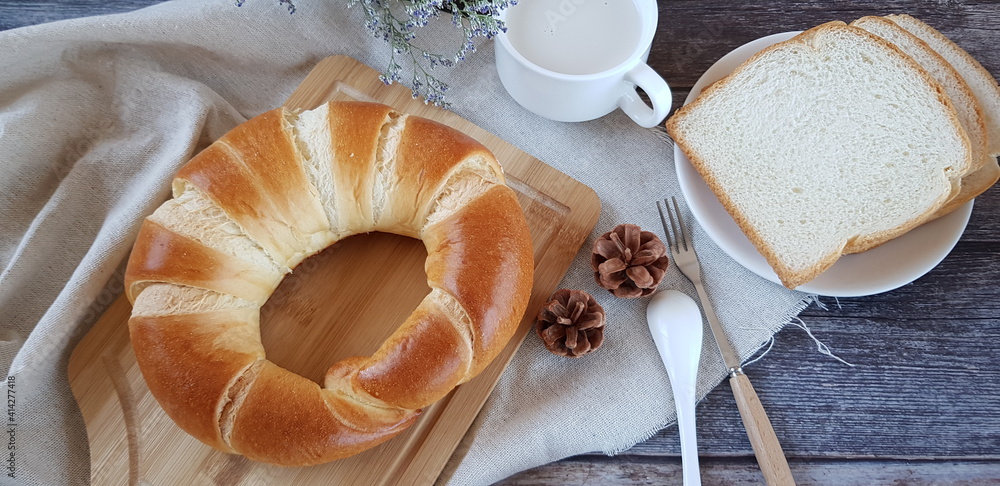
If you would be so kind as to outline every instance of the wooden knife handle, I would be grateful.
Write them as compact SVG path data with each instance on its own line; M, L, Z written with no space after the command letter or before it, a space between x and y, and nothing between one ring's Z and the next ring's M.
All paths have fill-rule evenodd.
M737 405L757 460L766 482L770 486L783 486L795 484L784 454L762 405L748 377L740 372L732 375L729 381L736 399Z

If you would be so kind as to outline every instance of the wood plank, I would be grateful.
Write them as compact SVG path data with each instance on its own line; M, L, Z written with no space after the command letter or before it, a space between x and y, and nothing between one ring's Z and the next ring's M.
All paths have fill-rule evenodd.
M995 2L957 0L945 2L929 0L913 1L904 0L874 1L815 1L737 2L686 0L660 2L660 24L650 56L650 65L675 87L690 87L712 63L733 49L749 41L774 33L796 30L804 30L828 21L838 20L849 22L864 15L882 15L894 13L909 13L937 28L967 50L995 75L1000 73L1000 58L996 54L1000 48L1000 25L995 20L998 14Z
M377 72L350 58L336 55L319 63L285 104L292 109L310 109L330 100L377 101L391 105L401 112L432 118L460 130L485 144L498 157L526 215L534 244L535 278L528 309L513 339L486 370L423 412L416 424L392 440L350 458L307 468L283 468L217 452L195 440L175 426L148 392L128 339L127 322L131 310L122 296L83 339L69 360L70 386L78 400L90 440L92 478L95 484L218 482L237 484L328 484L332 482L367 484L432 484L473 421L505 367L531 328L538 308L554 290L599 216L600 204L594 191L458 116L412 99L408 90L398 85L386 86L377 80ZM344 239L303 262L281 284L261 310L261 335L269 360L321 384L327 368L341 358L372 354L429 292L423 268L427 253L419 240L381 233L373 233Z
M829 461L792 459L788 463L799 486L813 485L868 486L879 484L905 484L911 486L948 484L979 485L993 485L1000 482L1000 463L993 461L902 461L890 463L870 460ZM680 458L610 458L602 456L581 456L520 473L497 483L497 486L535 486L541 484L654 485L681 484L682 480ZM763 484L763 478L756 464L751 459L733 458L727 459L710 458L701 460L703 485L748 485Z
M31 0L24 1L15 0L11 1L0 1L0 31L29 25L81 17L119 13L135 10L164 1L164 0Z
M857 365L854 369L818 353L814 341L801 329L790 327L776 334L776 345L767 357L747 368L786 454L796 457L904 456L909 457L972 457L1000 459L1000 425L993 404L1000 403L1000 387L984 385L995 382L1000 370L995 351L1000 335L1000 319L954 320L944 325L932 319L862 319L829 317L825 319L804 318L811 330L843 358ZM709 455L747 455L751 452L731 393L722 385L711 392L697 407L700 450ZM679 454L676 427L671 427L627 452L633 455Z
M812 306L800 315L805 318L839 317L911 319L934 319L933 327L937 329L946 328L954 321L973 319L996 319L1000 314L1000 302L997 298L996 282L1000 282L1000 259L994 242L967 241L964 236L954 250L939 266L915 282L888 293L858 298L821 299L828 309Z

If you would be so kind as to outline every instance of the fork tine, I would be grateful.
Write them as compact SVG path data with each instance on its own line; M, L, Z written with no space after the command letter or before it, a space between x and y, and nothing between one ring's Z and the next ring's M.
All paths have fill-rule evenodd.
M672 197L674 208L680 230L677 237L678 241L683 240L685 248L685 252L693 248L690 236L686 227L684 224L676 197Z
M664 203L667 208L667 214L670 221L670 224L674 234L674 239L677 241L676 246L678 251L687 251L687 245L684 241L684 235L681 230L679 230L674 218L674 210L672 209L668 200L664 199ZM679 213L677 216L679 221Z
M656 203L659 214L661 221L665 234L668 246L668 248L671 252L675 251L674 243L671 237L670 231L667 225L666 219L664 215L664 211L659 200L657 200ZM663 201L666 202L666 200Z

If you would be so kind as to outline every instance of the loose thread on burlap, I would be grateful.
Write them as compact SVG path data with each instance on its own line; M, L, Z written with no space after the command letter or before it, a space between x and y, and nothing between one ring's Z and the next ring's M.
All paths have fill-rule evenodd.
M662 125L658 125L650 130L661 140L673 144L673 141Z
M792 324L804 330L817 344L817 349L820 353L831 357L853 368L855 365L837 356L823 343L816 338L808 327L797 315L800 312L810 305L815 304L824 310L828 310L816 295L810 295L803 298L785 317L787 324ZM627 450L635 444L649 439L665 428L677 422L675 418L664 423L658 423L633 440L606 448L602 452L609 456L614 456ZM763 352L757 356L745 362L741 366L748 366L763 358L774 346L775 338L773 333L768 340L761 342L758 351L767 345ZM744 327L741 329L768 330L761 327ZM840 307L839 299L836 306ZM724 378L724 372L719 379Z
M764 357L764 356L770 352L774 345L775 341L774 335L771 335L767 340L768 345L766 349L756 357L752 359L747 361L741 365L745 367L750 365L758 361Z
M854 367L855 365L834 354L828 346L817 338L801 318L797 317L793 317L788 323L797 327L805 331L810 338L817 344L817 351L821 354L828 356L848 366ZM775 340L774 334L769 338L767 348L761 354L742 364L745 367L757 362L770 352L773 347Z
M830 310L828 306L820 300L818 296L813 296L812 302L816 304L817 307L825 311L829 311ZM838 310L842 310L843 308L842 304L839 301L839 297L833 297L836 306Z
M800 328L805 331L810 338L817 344L817 351L821 354L823 354L835 359L849 366L854 367L855 365L841 358L833 353L828 346L815 337L812 332L801 318L796 317L788 323Z

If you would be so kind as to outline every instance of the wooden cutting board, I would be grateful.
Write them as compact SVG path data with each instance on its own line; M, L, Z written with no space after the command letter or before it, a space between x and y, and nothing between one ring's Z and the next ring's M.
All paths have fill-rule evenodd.
M253 462L239 456L218 452L184 433L168 418L150 394L137 365L126 326L131 307L123 295L116 300L74 350L69 362L69 381L86 423L91 456L92 485L241 484L428 484L434 482L480 410L502 372L529 331L538 308L554 290L599 217L600 202L593 190L452 113L414 100L407 89L399 85L384 86L377 78L378 72L353 59L335 55L320 62L284 104L289 108L311 109L327 101L353 99L386 103L401 112L432 118L463 131L490 148L503 165L509 185L516 191L532 233L536 275L528 311L512 341L482 374L427 409L415 425L401 435L360 455L315 467L289 468ZM420 240L374 232L345 239L300 264L281 284L261 311L261 336L269 360L320 383L327 367L346 356L371 355L429 292L423 267L426 253Z

